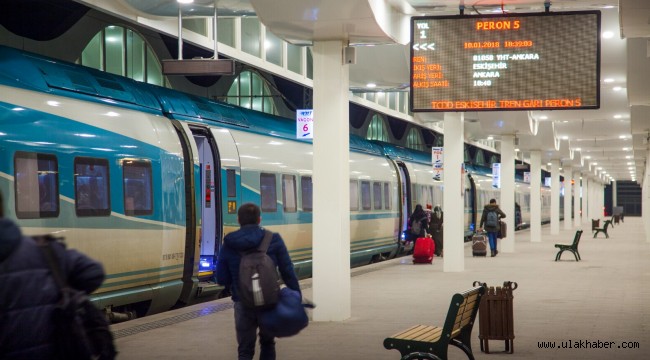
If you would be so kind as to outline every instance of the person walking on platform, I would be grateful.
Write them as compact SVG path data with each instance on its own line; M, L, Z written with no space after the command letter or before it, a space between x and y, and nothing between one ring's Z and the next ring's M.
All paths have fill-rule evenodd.
M484 225L488 236L491 252L491 257L495 257L498 253L497 246L497 238L500 227L499 219L505 218L506 214L499 208L495 199L490 199L489 204L485 205L483 211L479 227L479 231L483 230Z
M238 221L240 225L240 229L225 236L223 246L219 252L217 270L217 282L221 285L230 288L234 307L235 325L238 344L238 360L252 360L254 355L257 336L259 310L246 307L241 301L238 293L239 269L241 258L241 253L259 247L265 235L265 229L260 226L261 219L259 207L252 203L245 203L238 210ZM279 269L280 275L286 286L293 290L300 292L298 280L292 262L285 244L281 236L274 232L271 241L268 247L267 254ZM272 360L276 359L274 336L266 335L261 328L259 333L260 341L260 360Z
M38 359L43 360L56 359L53 340L54 332L53 312L60 296L60 290L51 274L51 271L43 251L34 239L22 235L19 227L12 221L4 217L2 195L0 192L0 359ZM101 285L105 276L103 268L100 263L73 249L66 249L60 242L51 243L65 270L63 274L71 287L89 294Z
M413 241L413 245L417 239L426 236L426 230L428 227L428 219L427 215L423 209L422 205L417 204L414 211L410 217L408 221L409 229L409 241Z
M440 206L436 205L433 210L431 214L431 218L429 224L429 228L428 232L431 234L433 239L435 243L435 256L442 256L443 252L443 212Z

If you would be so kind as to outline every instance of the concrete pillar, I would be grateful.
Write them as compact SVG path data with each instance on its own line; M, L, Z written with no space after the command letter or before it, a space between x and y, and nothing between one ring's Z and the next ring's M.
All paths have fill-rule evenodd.
M542 237L541 234L541 180L540 182L541 174L541 152L537 150L535 151L531 151L530 160L531 169L530 200L530 209L531 215L530 226L531 242L541 242Z
M445 240L444 249L443 272L457 272L464 271L464 199L465 193L463 184L465 177L463 170L464 156L464 113L444 113L444 176L443 207L445 212L443 234Z
M582 208L583 216L582 214L583 223L591 225L590 202L590 198L589 193L590 195L589 182L589 172L584 172L582 176L582 187L583 185L582 194Z
M646 155L646 160L644 172L644 177L642 184L642 197L641 201L642 205L642 217L644 225L646 242L650 243L650 148Z
M572 213L572 186L571 182L572 178L572 168L569 166L564 166L563 170L564 176L564 230L570 230L573 228Z
M559 179L560 175L559 170L560 163L559 160L551 160L551 217L550 221L551 227L551 234L554 235L559 234L560 227L559 220L559 213L560 191L560 183Z
M515 251L515 234L514 230L515 224L515 203L514 199L515 189L515 154L514 135L501 135L501 151L500 180L501 184L499 205L502 211L507 215L503 221L507 224L508 233L506 238L500 240L497 249L505 253L511 253Z
M341 321L351 317L350 244L349 166L349 66L342 63L342 52L345 44L340 41L316 41L313 48L314 108L313 203L313 301L319 305L313 310L313 319L317 321Z
M580 210L581 204L580 190L581 192L580 179L581 176L579 170L573 170L572 177L574 181L574 185L572 186L574 203L574 227L580 229L581 227L581 217Z
M617 184L616 180L612 180L611 182L612 190L612 210L613 212L613 208L617 206Z

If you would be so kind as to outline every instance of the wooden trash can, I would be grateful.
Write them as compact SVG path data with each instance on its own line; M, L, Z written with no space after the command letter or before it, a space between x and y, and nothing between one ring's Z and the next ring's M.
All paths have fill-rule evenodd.
M512 292L518 287L517 283L508 281L504 282L503 287L489 287L484 283L475 280L474 286L482 286L486 289L481 301L479 308L479 338L481 351L490 354L488 340L505 340L505 352L513 354L514 350L514 345L513 341L515 337L514 332L513 305L513 296Z

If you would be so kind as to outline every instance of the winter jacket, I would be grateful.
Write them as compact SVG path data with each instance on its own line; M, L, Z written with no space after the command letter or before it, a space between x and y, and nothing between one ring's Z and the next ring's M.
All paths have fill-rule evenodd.
M497 204L489 204L484 207L480 222L479 228L483 228L483 226L487 220L487 214L491 211L496 211L498 216L499 220L506 217L506 214L501 210ZM486 226L484 231L491 232L497 232L499 229L499 227L490 227Z
M413 213L409 218L408 225L409 223L409 234L412 240L425 236L429 225L427 216L425 212L419 213ZM412 234L411 230L415 221L420 222L420 232L417 234Z
M257 225L244 225L240 229L225 236L223 245L219 253L217 268L217 281L219 284L230 288L233 301L239 301L238 289L239 269L241 257L241 253L258 247L264 237L265 229ZM280 275L287 287L300 292L298 280L294 271L294 267L285 244L279 233L273 233L272 239L268 248L267 253L279 269Z
M51 339L53 328L51 321L52 311L59 298L59 290L50 273L50 269L43 252L32 238L23 237L17 225L8 219L0 218L0 359L54 359ZM66 250L63 244L57 242L53 246L69 285L79 290L91 293L101 285L104 279L104 271L101 264L74 250Z

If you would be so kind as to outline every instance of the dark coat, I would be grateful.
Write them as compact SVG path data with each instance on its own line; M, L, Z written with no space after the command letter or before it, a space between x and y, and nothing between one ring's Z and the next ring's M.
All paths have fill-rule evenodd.
M497 204L489 204L484 206L483 212L481 218L479 228L482 228L486 221L488 212L492 211L496 211L498 215L499 220L506 217L506 214L501 210ZM495 232L499 231L499 227L489 227L485 226L485 231L490 232Z
M422 212L415 212L410 216L408 221L409 227L409 231L408 233L411 239L411 240L415 241L417 238L424 237L427 229L428 229L428 218L425 212L421 211ZM413 226L413 223L417 221L420 222L420 230L419 234L414 234L410 231Z
M59 298L59 290L50 274L50 269L42 251L31 237L23 237L17 225L8 219L0 218L0 359L53 359L51 338L54 326L51 322L52 311ZM104 271L101 264L74 250L66 250L63 244L57 242L53 246L69 285L79 290L91 293L101 285L104 279Z
M233 301L239 301L238 290L239 268L241 257L241 252L253 249L259 246L264 236L264 229L258 225L245 225L238 230L228 234L224 239L224 244L219 253L217 269L217 282L221 285L229 287L231 292ZM294 267L285 244L278 232L273 234L267 253L278 267L282 279L287 287L300 292L298 280L294 271Z

